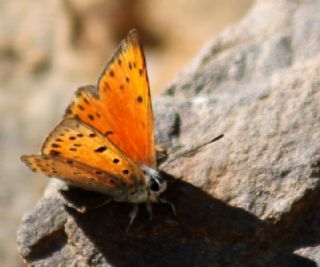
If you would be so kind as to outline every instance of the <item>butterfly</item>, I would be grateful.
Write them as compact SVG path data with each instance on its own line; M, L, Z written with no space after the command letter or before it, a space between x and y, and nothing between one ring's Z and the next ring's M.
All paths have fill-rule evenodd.
M130 217L130 225L138 212L138 203L147 203L147 209L151 211L151 202L167 202L159 197L167 189L167 181L160 174L157 168L154 132L154 121L145 59L140 40L136 30L132 30L122 42L103 71L96 86L87 86L77 89L74 101L68 106L63 119L51 132L43 143L40 155L24 155L20 158L32 171L61 179L74 186L108 195L113 201L134 203L135 207Z

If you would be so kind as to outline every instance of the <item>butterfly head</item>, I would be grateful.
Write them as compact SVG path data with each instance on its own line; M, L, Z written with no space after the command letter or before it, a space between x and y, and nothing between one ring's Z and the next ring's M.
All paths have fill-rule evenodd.
M142 166L142 169L144 173L147 186L148 200L152 202L158 202L158 198L162 192L163 193L166 190L167 186L167 181L162 177L158 171L152 168L146 166Z

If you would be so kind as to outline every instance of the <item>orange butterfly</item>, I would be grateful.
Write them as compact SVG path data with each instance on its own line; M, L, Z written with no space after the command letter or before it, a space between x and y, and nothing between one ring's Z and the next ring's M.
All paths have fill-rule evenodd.
M167 184L156 169L156 156L154 136L154 122L145 60L142 48L136 31L132 30L122 42L100 76L97 86L86 86L77 90L75 99L67 109L64 119L49 135L42 146L41 155L25 155L21 157L22 161L33 171L60 178L72 185L89 190L103 193L111 197L113 201L136 203L147 203L147 209L151 211L150 202L167 202L159 198L160 194L166 190ZM137 214L137 204L135 208L131 216L130 225Z

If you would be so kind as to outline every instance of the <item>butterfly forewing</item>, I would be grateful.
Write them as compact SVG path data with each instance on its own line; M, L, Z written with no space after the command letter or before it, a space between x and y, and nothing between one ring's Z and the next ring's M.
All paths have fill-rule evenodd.
M103 135L90 126L76 119L65 119L49 134L42 147L42 154L48 156L59 156L83 163L95 169L110 173L117 177L122 181L131 186L136 185L143 182L143 174L138 166L118 149Z
M99 192L105 193L111 196L115 196L122 193L126 190L130 190L122 181L112 174L91 167L77 161L57 156L31 155L25 155L20 158L33 172L42 173L50 177L56 177L65 180L73 185L86 189Z
M152 167L156 166L154 135L153 115L148 80L144 55L136 31L132 31L122 43L113 57L104 70L98 82L97 89L92 87L85 87L78 90L76 100L67 108L66 117L78 117L83 121L90 125L106 136L123 152L130 158L138 162Z

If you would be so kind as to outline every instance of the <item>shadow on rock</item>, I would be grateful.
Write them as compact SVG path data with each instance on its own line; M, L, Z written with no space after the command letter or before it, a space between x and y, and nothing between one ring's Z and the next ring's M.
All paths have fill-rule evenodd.
M291 253L300 245L290 240L290 245L283 244L275 250L268 251L269 244L268 237L272 235L275 226L267 224L242 209L229 206L190 184L178 180L170 185L165 196L176 205L177 214L176 218L167 205L159 204L153 204L153 218L151 222L145 208L141 205L139 214L130 229L129 233L124 233L129 221L128 216L132 208L132 204L112 202L100 208L91 210L84 214L78 212L71 208L67 208L68 213L73 217L77 225L91 242L101 255L96 257L101 257L112 266L261 266L270 266L269 262L273 262L274 266L305 266L312 267L317 265L312 261ZM74 203L98 203L104 196L78 190L73 190L62 193L66 198ZM264 259L267 250L268 259Z

